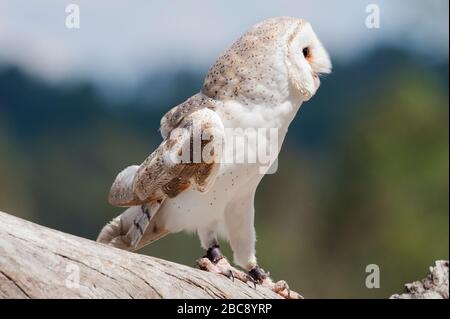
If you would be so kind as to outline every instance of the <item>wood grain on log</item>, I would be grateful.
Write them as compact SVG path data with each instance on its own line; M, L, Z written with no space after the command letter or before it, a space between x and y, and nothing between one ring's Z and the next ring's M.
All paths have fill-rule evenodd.
M253 285L231 280L223 276L206 272L182 265L152 257L120 250L91 241L44 227L7 214L0 212L0 298L277 298L281 297L269 289L259 286L255 289Z

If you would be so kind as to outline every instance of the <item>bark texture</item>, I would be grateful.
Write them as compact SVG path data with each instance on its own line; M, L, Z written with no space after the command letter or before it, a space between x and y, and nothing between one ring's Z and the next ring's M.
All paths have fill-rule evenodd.
M440 260L436 261L434 266L430 266L429 273L427 277L420 281L416 281L405 285L405 293L392 295L391 299L449 299L449 261Z

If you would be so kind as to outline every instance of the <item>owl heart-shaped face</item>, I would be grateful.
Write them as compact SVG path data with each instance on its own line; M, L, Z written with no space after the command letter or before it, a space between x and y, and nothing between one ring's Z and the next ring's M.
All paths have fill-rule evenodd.
M304 20L300 20L299 24L292 32L288 39L288 51L286 61L289 71L289 78L292 84L302 96L304 101L310 99L316 92L320 85L319 75L323 74L330 73L331 69L331 63L328 54L314 32L310 24Z

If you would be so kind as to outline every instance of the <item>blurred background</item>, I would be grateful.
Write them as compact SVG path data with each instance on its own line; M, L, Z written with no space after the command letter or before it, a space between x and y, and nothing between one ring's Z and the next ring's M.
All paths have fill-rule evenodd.
M281 154L278 173L265 177L257 193L256 204L257 253L260 263L276 279L286 279L293 288L309 298L383 298L403 290L403 284L425 277L428 266L438 259L448 259L449 251L449 93L448 88L449 24L448 1L368 1L352 0L338 1L182 1L57 1L46 0L26 1L0 0L0 210L71 234L94 239L103 225L122 211L106 202L109 188L117 173L128 165L142 162L161 140L157 130L161 116L170 108L198 91L208 68L225 49L253 24L268 17L288 15L309 19L330 54L334 65L333 73L325 78L317 95L302 107L291 127ZM196 235L176 234L165 238L143 249L142 253L190 265L203 254ZM66 6L75 2L80 8L80 29L65 28ZM367 264L378 264L381 271L381 288L366 289ZM377 4L380 10L380 28L368 29L365 24L368 3Z

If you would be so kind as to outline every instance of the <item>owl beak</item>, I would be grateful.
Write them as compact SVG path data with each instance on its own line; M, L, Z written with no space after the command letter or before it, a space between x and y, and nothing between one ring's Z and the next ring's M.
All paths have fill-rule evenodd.
M320 87L320 82L321 84L320 80L319 75L315 72L313 72L314 85L316 90Z

